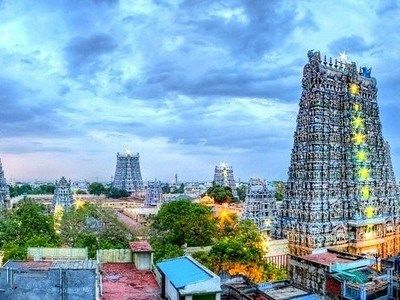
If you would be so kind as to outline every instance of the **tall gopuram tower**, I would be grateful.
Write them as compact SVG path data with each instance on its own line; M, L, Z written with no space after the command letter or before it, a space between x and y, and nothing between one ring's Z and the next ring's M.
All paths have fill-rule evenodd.
M143 188L143 184L140 167L139 160L139 153L133 155L128 152L124 154L117 153L117 161L115 174L113 183L113 187L125 190L131 193L135 193L142 192Z
M234 197L237 197L236 185L234 179L233 171L232 167L226 164L226 163L222 163L219 165L215 166L214 179L214 183L217 185L228 187L232 188L232 193Z
M9 188L7 184L6 180L4 176L4 172L2 166L1 159L0 161L0 209L7 206L8 202L9 194Z
M71 182L67 181L65 177L62 177L60 180L55 182L55 188L54 195L52 201L53 210L56 206L62 207L63 209L71 207L73 204L73 197L71 191Z
M244 209L242 216L242 219L246 219L250 220L262 231L269 231L270 227L276 216L277 210L276 206L276 202L273 191L268 189L265 181L259 178L251 178L248 187L245 200Z
M381 123L379 117L376 80L370 76L371 69L361 68L358 73L355 62L348 62L344 54L339 61L325 58L321 60L320 52L308 51L309 62L304 67L302 83L302 92L296 127L286 190L279 222L281 230L276 234L288 238L291 253L297 255L310 254L314 249L336 246L354 254L377 254L382 258L400 253L400 229L398 192L391 162L389 144L382 138Z

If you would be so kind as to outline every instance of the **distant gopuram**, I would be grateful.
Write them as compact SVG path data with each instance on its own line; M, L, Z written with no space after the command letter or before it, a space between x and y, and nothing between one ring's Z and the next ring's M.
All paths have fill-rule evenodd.
M117 153L117 161L115 174L113 183L113 187L125 190L131 193L138 193L143 191L143 184L140 167L139 160L139 153L133 155L128 152L124 154Z
M234 179L233 171L232 167L226 164L226 163L222 163L219 165L215 166L214 179L215 186L216 185L228 187L232 188L232 193L234 197L237 197L236 185Z
M7 206L9 195L9 188L7 184L6 180L4 176L4 172L2 167L1 158L0 161L0 209L5 207L6 206Z
M284 201L276 235L288 238L291 253L297 255L310 254L315 248L334 247L356 254L366 254L383 257L393 256L400 252L399 197L391 162L389 145L382 136L377 99L377 87L375 78L371 77L371 69L362 68L358 71L355 63L348 61L345 54L341 54L340 60L321 59L320 52L308 51L308 62L303 69L302 92L298 116Z
M269 231L273 221L274 221L277 211L276 202L273 191L267 188L266 182L259 178L251 178L248 187L245 200L244 209L242 216L242 220L243 219L251 220L261 231Z
M162 191L161 182L160 182L156 180L154 181L148 182L147 186L146 187L145 200L144 202L146 205L155 206L161 202L162 195Z
M52 201L53 210L56 206L60 206L65 209L66 208L70 208L73 204L73 197L71 191L71 181L67 181L65 177L62 177L60 180L55 182L55 189L53 198Z

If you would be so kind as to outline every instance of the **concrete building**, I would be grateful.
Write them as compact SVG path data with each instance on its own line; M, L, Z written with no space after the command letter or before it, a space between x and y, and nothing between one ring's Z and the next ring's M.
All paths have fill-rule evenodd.
M136 241L130 243L130 247L132 252L133 257L133 261L135 265L135 267L139 270L150 270L152 269L153 257L153 250L148 241Z
M157 267L161 273L162 281L162 289L161 293L162 297L172 300L179 300L183 299L188 300L217 300L221 299L221 282L220 277L213 273L198 262L189 256L181 257L165 260L157 264Z
M60 206L63 208L68 208L72 206L74 200L71 191L71 181L67 181L65 177L62 177L60 180L55 182L55 188L54 195L52 201L52 207L55 208L55 206Z
M291 283L302 288L324 296L324 299L356 299L360 300L385 299L391 299L392 291L390 274L382 273L372 269L375 260L360 256L333 250L321 250L321 252L300 257L291 255L289 259L289 279Z
M25 300L30 299L51 300L58 299L81 300L87 300L96 299L99 291L97 261L90 260L72 261L59 261L8 261L0 270L0 299L5 300Z

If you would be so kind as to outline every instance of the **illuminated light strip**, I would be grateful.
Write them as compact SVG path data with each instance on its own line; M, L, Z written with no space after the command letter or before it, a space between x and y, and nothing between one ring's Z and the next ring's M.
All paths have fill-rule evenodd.
M354 115L351 123L352 127L355 132L352 139L355 146L366 146L366 137L364 133L364 119L359 115L361 111L361 103L354 103L353 106ZM368 154L364 147L360 150L356 150L356 154L355 154L357 163L358 175L359 180L365 182L370 178L370 174L371 170L363 164L367 161ZM369 200L371 196L371 190L369 186L363 185L360 189L361 198L364 200ZM364 215L369 219L374 217L375 213L375 208L372 206L367 206L364 210ZM350 93L354 96L359 94L359 86L355 84L350 84L349 89ZM373 232L373 228L372 224L367 226L366 238L372 237Z

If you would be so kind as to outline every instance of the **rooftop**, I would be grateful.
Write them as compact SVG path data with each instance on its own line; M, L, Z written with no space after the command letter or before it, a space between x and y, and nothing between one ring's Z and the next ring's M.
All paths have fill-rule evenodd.
M31 269L36 270L43 270L56 269L60 268L63 269L97 269L97 262L94 260L67 260L45 261L14 261L10 260L4 264L3 268L8 268L22 270L27 270Z
M161 300L161 290L152 272L148 271L140 271L135 268L134 264L130 263L105 263L101 265L102 279L102 287L103 293L101 299L106 300L122 299L127 300Z
M148 241L133 241L135 242L130 242L130 247L133 253L134 252L153 252L153 250L151 246Z
M312 254L307 255L302 257L303 259L317 263L322 265L329 266L333 265L335 263L351 263L362 258L355 256L338 252L334 252L328 251L327 252Z
M264 293L272 299L277 300L299 299L306 299L310 300L315 299L319 299L316 295L295 287L293 286L285 286L283 287L264 291Z
M172 283L177 289L184 288L186 285L209 280L214 277L212 272L207 269L194 261L187 256L175 258L173 259L165 260L157 264L159 268Z

